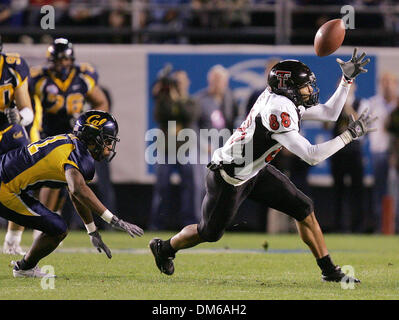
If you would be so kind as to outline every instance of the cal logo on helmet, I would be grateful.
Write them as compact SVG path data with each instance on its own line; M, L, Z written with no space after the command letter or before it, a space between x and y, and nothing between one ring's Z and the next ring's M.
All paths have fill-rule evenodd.
M86 123L96 127L100 126L108 120L106 118L102 118L100 115L96 114L89 116L86 121Z

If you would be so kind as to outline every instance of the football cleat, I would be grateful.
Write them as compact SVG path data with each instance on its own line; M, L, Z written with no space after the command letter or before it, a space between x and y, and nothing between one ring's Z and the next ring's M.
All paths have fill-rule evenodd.
M349 276L342 272L341 268L338 266L336 266L333 272L327 274L323 274L322 272L322 281L327 282L340 282L342 281L348 283L359 283L361 282L359 279Z
M26 253L21 247L20 245L16 243L12 243L7 241L5 241L3 245L3 254L18 255L25 255Z
M13 276L16 278L45 278L43 277L50 278L56 278L56 275L42 272L40 268L36 266L30 269L24 270L19 269L19 267L16 261L11 261L11 265L13 265Z
M167 275L172 275L174 272L174 266L173 262L174 256L172 257L167 257L163 255L162 254L161 250L162 244L162 240L157 238L155 238L150 241L149 246L155 259L156 264L161 273L165 273Z

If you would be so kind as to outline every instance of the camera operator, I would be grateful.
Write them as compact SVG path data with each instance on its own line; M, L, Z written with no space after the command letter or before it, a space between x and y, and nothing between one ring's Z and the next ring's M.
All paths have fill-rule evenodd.
M197 182L195 178L194 163L181 164L177 158L175 164L168 164L168 152L177 152L179 148L186 141L176 141L179 131L185 128L193 128L199 118L200 112L199 105L190 97L189 92L190 81L185 71L179 70L171 72L171 67L167 66L162 71L157 81L152 88L152 92L155 102L154 118L165 135L165 154L166 164L156 164L156 174L157 180L155 184L152 203L152 207L149 225L149 230L162 230L170 228L178 228L187 224L196 223L199 216L199 207L200 199L195 198L198 194L196 188ZM170 183L170 175L176 171L180 174L180 195L176 195ZM175 199L180 198L179 215L169 218L171 199ZM167 136L173 133L176 142L176 149L168 150L167 141L171 138ZM170 121L174 122L168 131L168 125ZM169 130L174 127L175 124L176 131Z

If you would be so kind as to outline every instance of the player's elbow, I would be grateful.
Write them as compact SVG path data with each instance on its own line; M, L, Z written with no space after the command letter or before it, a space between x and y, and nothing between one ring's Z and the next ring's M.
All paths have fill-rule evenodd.
M320 161L319 159L315 158L306 158L302 160L306 161L305 162L312 166L313 166L317 165Z
M311 151L309 151L306 156L302 157L303 160L307 163L312 166L314 166L324 160L315 153Z
M68 188L71 195L78 199L84 194L84 191L87 186L85 183L70 183L72 184L68 184Z

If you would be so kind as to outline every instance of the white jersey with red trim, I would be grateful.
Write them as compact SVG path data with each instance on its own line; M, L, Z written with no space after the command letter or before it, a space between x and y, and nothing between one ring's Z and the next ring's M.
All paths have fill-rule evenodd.
M298 109L291 100L283 96L275 94L266 89L259 97L249 113L246 119L236 131L232 135L223 147L216 150L213 155L212 161L217 164L222 164L225 170L229 176L241 180L246 180L257 174L266 164L270 162L281 149L282 145L277 141L272 138L272 134L293 131L299 131L300 113Z
M340 84L334 93L326 103L316 105L306 109L302 106L296 107L292 101L284 96L275 94L266 89L259 97L242 125L236 130L223 147L216 150L212 158L213 163L224 165L221 173L225 180L234 185L238 185L243 181L250 179L254 176L273 159L283 146L296 155L311 165L315 165L324 160L345 146L348 141L345 142L341 135L320 144L312 145L306 138L299 134L300 120L336 121L345 103L352 82L347 80L343 77Z

